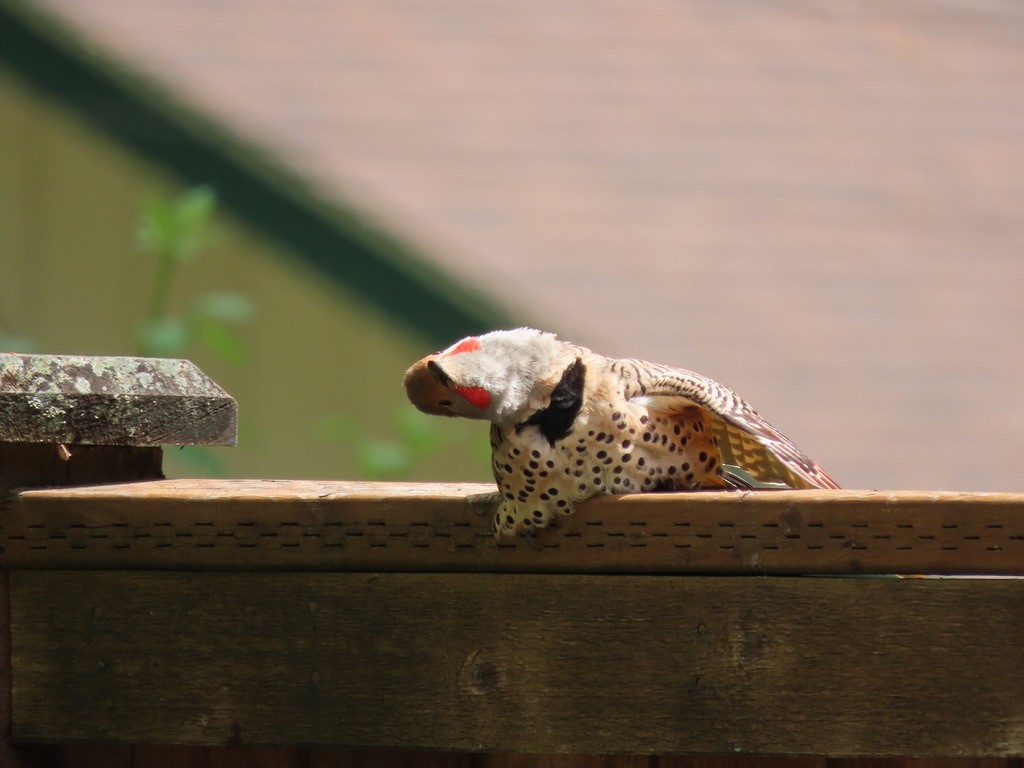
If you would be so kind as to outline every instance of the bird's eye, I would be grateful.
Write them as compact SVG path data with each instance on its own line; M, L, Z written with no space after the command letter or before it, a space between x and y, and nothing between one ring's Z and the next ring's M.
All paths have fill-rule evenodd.
M452 401L448 400L441 400L440 402L439 400L439 405L443 407L451 407L452 403Z

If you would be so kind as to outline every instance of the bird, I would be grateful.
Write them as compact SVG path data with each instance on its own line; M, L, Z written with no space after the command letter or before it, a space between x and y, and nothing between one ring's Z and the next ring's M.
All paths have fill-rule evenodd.
M581 502L598 495L710 489L774 488L840 488L830 475L726 385L692 371L637 359L614 359L558 338L554 333L524 327L469 336L414 363L405 373L404 386L409 399L422 413L489 421L493 473L500 497L493 519L496 538L530 537L573 513Z

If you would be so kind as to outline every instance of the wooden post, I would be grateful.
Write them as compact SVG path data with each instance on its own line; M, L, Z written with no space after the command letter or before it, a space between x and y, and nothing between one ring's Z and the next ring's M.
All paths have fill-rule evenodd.
M12 494L18 488L67 486L162 478L162 445L229 445L235 443L237 411L236 402L187 360L6 354L0 354L0 523L7 524ZM33 766L52 762L46 749L11 747L10 592L6 559L0 577L0 764L6 766Z

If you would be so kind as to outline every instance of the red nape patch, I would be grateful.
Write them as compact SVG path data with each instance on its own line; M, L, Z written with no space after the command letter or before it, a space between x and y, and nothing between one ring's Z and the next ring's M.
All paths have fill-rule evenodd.
M491 404L491 397L488 391L480 387L455 387L454 390L463 397L471 404L480 409L486 409Z
M481 343L479 339L475 337L469 337L460 342L445 354L445 356L449 356L469 352L476 351L481 348Z

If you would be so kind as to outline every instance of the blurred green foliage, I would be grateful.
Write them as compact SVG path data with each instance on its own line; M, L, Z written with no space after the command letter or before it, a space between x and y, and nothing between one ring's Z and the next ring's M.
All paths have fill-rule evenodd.
M437 425L440 420L423 414L408 404L403 404L393 411L391 419L391 437L382 437L378 434L371 434L358 422L349 416L329 416L321 418L316 426L317 437L324 442L345 444L351 447L353 460L359 473L367 479L383 480L406 477L419 462L443 449L449 442L445 432Z
M250 352L236 329L251 319L254 313L253 305L247 297L233 292L219 292L202 295L182 314L172 314L170 309L173 284L180 269L219 240L214 221L217 201L215 192L209 186L198 186L188 190L177 199L150 198L144 206L137 233L137 242L139 249L156 257L157 265L146 317L139 330L138 351L141 356L180 357L185 349L196 343L202 344L218 359L231 364L243 364Z
M29 337L19 334L12 323L8 319L3 310L2 300L4 295L0 291L0 352L34 353L39 351L37 344Z
M199 296L182 313L171 312L173 287L182 267L193 262L222 238L216 223L217 195L211 187L203 185L190 188L177 198L150 197L143 206L136 234L136 244L140 251L157 259L147 311L137 334L137 354L146 357L184 357L187 350L197 343L203 346L217 359L229 364L241 365L248 359L249 351L238 330L254 316L254 306L246 296L232 292L213 292ZM226 469L225 462L217 452L198 446L186 446L174 455L182 462L206 475L224 475Z
M39 352L38 345L30 338L11 332L5 332L0 327L0 352L13 352L27 354L35 353Z
M137 250L156 261L144 318L137 325L135 354L148 357L184 357L197 345L203 347L217 360L236 366L244 365L251 355L240 331L256 314L252 300L237 292L219 291L202 294L179 309L174 300L174 288L183 268L199 268L208 251L222 241L222 232L217 222L217 195L210 186L196 186L173 198L152 197L143 204L136 231ZM372 431L352 412L342 415L325 415L313 426L317 439L347 449L358 474L365 479L395 479L408 476L418 463L444 449L450 442L438 419L427 417L405 402L395 405L388 424ZM227 466L221 454L208 448L188 446L167 455L189 466L190 470L204 475L225 475ZM0 305L0 351L32 353L44 351L31 338L18 334L4 316ZM240 433L253 437L247 424L241 423Z

